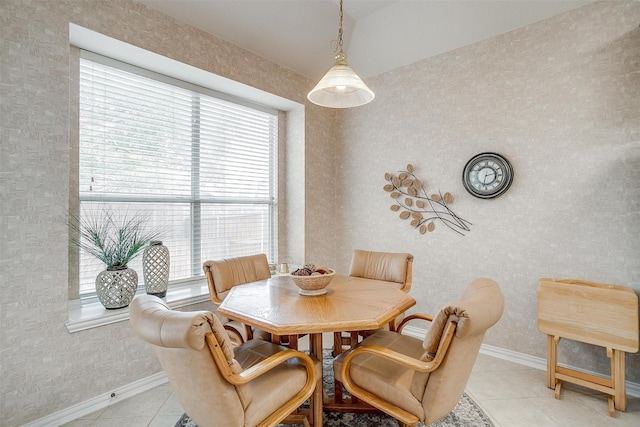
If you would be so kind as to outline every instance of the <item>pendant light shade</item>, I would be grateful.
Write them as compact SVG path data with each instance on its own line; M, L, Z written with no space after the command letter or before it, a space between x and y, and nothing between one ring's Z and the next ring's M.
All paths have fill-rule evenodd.
M336 56L336 60L334 65L311 91L307 96L310 101L321 106L335 108L347 108L360 106L369 103L374 99L375 95L366 85L356 73L347 65L345 53L341 50Z
M343 17L342 0L340 2L340 23L336 50L339 50L335 56L335 62L333 66L309 93L306 97L313 103L324 107L337 108L348 108L360 106L369 103L375 98L375 94L371 91L357 74L348 66L347 59L342 47L342 23Z

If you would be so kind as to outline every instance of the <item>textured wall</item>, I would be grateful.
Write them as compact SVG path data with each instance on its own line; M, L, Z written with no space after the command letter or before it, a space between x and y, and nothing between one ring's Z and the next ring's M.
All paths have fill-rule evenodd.
M299 180L302 202L294 205L300 212L284 212L279 228L286 233L289 217L299 234L293 254L286 249L287 236L281 239L281 253L331 265L345 273L352 248L410 251L416 256L413 291L420 310L431 311L459 295L466 284L476 276L491 276L501 284L508 302L505 317L486 339L491 344L543 357L545 341L535 328L537 278L545 276L586 278L640 288L640 200L639 70L640 8L639 2L600 2L526 28L378 76L369 83L378 96L373 104L340 113L309 106L293 116L305 118L303 127L286 125L293 142L306 144L299 156L305 172L287 172L289 180ZM0 424L10 426L24 424L157 372L158 366L150 351L131 335L127 321L69 335L66 328L68 291L67 230L54 220L67 211L72 153L70 147L70 81L68 31L69 22L302 103L314 82L130 1L66 0L0 0L0 253ZM402 169L408 161L416 164L417 174L433 188L454 193L453 209L474 225L464 238L442 227L423 237L389 212L390 199L382 190L384 173ZM517 177L510 191L497 200L476 200L464 192L459 177L465 161L479 151L500 151L513 161ZM594 350L570 345L569 361L593 369ZM640 383L639 355L628 357L627 378ZM332 125L336 116L344 119L339 129ZM208 303L188 308L209 308Z
M306 107L307 114L313 114L313 124L310 120L306 121L307 127L305 132L307 139L305 146L305 179L304 196L306 218L305 219L305 236L304 261L332 266L336 264L345 254L336 250L335 223L338 213L335 208L336 188L341 187L336 178L339 168L344 166L341 159L335 157L335 146L340 143L336 140L336 132L335 119L342 113L336 110L319 107L312 104ZM318 143L310 143L308 138L312 136ZM295 233L290 228L287 233ZM297 263L302 263L300 259L295 259ZM322 110L326 114L317 114ZM295 215L294 211L289 214Z
M75 131L70 115L77 109L69 107L75 93L69 87L77 80L77 72L69 68L75 61L70 56L68 27L71 22L120 40L304 104L306 94L314 82L227 43L128 0L1 0L0 5L0 185L0 364L0 426L17 426L66 408L158 372L159 367L150 350L131 334L128 321L71 334L65 328L69 295L68 276L67 231L56 219L64 216L68 209L75 157L70 140ZM303 129L291 143L327 148L326 129L332 129L333 114L323 109L314 108L291 119L308 122L295 124L294 129ZM319 253L333 255L331 238L316 245ZM201 304L187 309L210 309L212 304ZM335 197L329 185L322 197ZM296 233L305 237L304 221ZM299 157L307 156L303 146L297 150ZM313 163L306 171L307 176L314 176ZM281 232L286 234L286 221L281 220ZM286 218L286 207L281 206L282 218ZM318 173L324 180L328 172L323 170ZM314 155L320 148L314 148L309 155Z
M628 286L640 291L640 65L640 1L607 1L595 3L509 33L380 75L368 82L378 97L373 103L346 113L339 134L341 167L337 168L339 226L337 252L344 254L356 248L410 252L415 254L413 295L418 299L416 310L431 312L459 296L473 277L493 277L501 286L506 299L506 312L501 322L486 336L489 344L544 358L545 338L536 330L537 282L540 277L580 278ZM384 173L402 170L410 162L430 190L452 191L455 200L451 207L459 216L474 223L464 238L438 223L434 232L423 236L388 209L393 202L383 190ZM513 164L516 179L508 192L495 200L483 200L472 197L462 188L461 173L469 157L488 150L504 154ZM609 372L604 350L582 345L561 345L561 361L601 372ZM627 356L627 380L640 382L640 354ZM346 258L338 268L344 272L348 266Z

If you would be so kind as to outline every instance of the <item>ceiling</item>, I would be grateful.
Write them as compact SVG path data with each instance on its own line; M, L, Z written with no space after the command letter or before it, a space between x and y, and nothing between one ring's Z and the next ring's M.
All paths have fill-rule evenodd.
M595 1L592 0L344 0L343 43L349 64L361 77L366 78L530 24ZM333 49L330 41L337 39L339 20L339 0L137 0L137 1L214 35L291 70L317 80L333 65Z

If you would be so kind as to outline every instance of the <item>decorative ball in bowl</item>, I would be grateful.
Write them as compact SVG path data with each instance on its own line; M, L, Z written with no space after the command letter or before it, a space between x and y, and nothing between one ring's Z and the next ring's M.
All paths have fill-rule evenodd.
M322 295L327 293L327 287L335 275L335 271L325 266L316 267L312 264L307 264L302 268L296 269L290 273L291 277L296 285L300 288L298 292L300 295L311 296Z

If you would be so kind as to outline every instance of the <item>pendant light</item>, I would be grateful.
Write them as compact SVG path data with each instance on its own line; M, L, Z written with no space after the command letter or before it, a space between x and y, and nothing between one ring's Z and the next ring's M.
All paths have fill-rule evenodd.
M318 83L309 93L306 97L313 103L324 107L339 108L348 108L360 106L369 103L374 99L375 95L365 84L355 72L348 66L347 57L343 50L342 26L343 20L343 1L340 0L340 21L338 34L338 38L334 51L336 51L334 64L331 68Z

